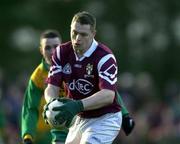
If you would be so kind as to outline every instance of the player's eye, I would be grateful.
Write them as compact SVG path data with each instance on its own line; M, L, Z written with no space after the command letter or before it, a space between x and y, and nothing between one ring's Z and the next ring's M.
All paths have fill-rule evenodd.
M54 47L52 48L56 48L58 45L58 44L56 44L52 46Z
M86 33L81 33L82 38L83 37L88 36L88 34Z
M51 46L47 45L45 46L45 50L48 50L46 51L51 50Z
M73 36L76 36L78 33L75 31L72 32Z
M50 51L53 47L53 49L57 47L59 45L57 44L53 45L46 45L45 48L46 51Z

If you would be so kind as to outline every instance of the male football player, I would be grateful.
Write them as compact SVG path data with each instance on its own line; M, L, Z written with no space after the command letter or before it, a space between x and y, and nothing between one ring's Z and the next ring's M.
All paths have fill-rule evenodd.
M53 52L57 46L57 45L61 44L61 37L58 31L54 30L46 30L41 34L40 41L40 52L43 58L42 59L41 63L36 67L31 76L26 90L24 96L23 107L22 107L21 128L21 133L23 141L24 144L41 143L45 144L49 144L52 139L52 143L61 144L59 143L64 143L65 139L67 135L67 129L60 130L54 129L51 130L52 138L49 133L50 129L49 125L45 124L44 120L42 116L43 107L45 103L45 100L43 94L44 94L44 90L46 86L45 82L48 75L49 67L51 63L51 57ZM58 95L64 95L64 92L60 90L60 91ZM44 141L40 141L40 139L42 140Z
M45 91L45 98L47 103L54 98L58 98L58 93L62 82L65 82L65 86L67 90L68 94L69 101L60 106L53 109L59 112L56 116L56 120L61 123L65 123L68 127L73 117L76 116L76 120L74 124L70 126L68 135L65 144L100 144L104 143L111 144L115 138L118 134L121 127L122 117L121 107L118 103L117 98L117 90L116 86L117 78L117 73L118 69L117 66L116 59L111 50L105 45L99 42L94 39L96 32L96 20L94 16L87 12L82 11L74 15L71 24L71 41L63 44L56 48L56 50L52 58L52 64L49 72L48 79L48 85ZM62 103L64 100L62 98Z

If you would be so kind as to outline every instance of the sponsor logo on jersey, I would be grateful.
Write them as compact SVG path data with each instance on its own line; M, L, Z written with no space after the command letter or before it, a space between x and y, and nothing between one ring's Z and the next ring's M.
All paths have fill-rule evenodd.
M94 86L93 84L88 81L84 79L80 79L76 80L78 81L74 80L70 83L68 85L69 89L73 91L73 90L77 90L81 93L85 95L91 92Z
M72 72L71 66L68 62L63 68L63 70L62 70L64 74L71 74Z

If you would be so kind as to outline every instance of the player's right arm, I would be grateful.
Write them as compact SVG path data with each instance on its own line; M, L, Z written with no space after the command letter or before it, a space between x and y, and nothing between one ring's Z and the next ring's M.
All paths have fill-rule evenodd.
M26 139L33 141L33 139L35 135L37 122L38 120L38 109L40 101L41 96L43 92L44 91L42 91L36 87L32 80L30 80L24 96L23 107L22 107L21 124L21 133L23 141L28 140Z
M120 94L116 91L117 99L118 104L121 106L122 115L126 115L129 114L129 113L124 103Z
M50 84L48 84L44 92L45 99L47 103L50 101L52 100L50 99L56 98L60 97L59 96L60 87Z
M21 136L24 141L27 139L32 141L34 138L36 131L39 115L39 108L41 99L43 94L44 88L44 78L47 77L47 71L44 71L42 62L35 70L31 76L30 81L29 79L28 85L25 92L23 100L22 110L21 117Z
M48 84L44 92L45 99L47 103L51 101L51 99L56 98L60 97L59 96L60 86L61 88L62 82L62 70L60 54L60 47L57 47L55 52L54 53L52 57L52 63L49 71L48 76L47 82Z
M122 128L126 135L128 136L132 131L134 129L135 123L134 119L131 117L126 107L120 94L116 91L118 104L121 106L121 109L123 117L122 124Z

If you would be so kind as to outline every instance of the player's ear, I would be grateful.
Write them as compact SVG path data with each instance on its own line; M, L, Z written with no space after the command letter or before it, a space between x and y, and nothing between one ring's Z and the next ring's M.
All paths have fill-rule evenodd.
M42 47L40 44L39 49L40 52L43 56L43 52Z
M93 36L94 38L96 34L96 30L94 30L93 32Z

